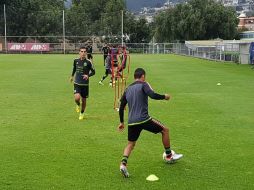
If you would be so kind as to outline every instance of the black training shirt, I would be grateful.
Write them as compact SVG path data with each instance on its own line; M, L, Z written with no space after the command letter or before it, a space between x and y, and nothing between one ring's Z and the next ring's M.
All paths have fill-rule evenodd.
M89 84L89 78L87 79L83 79L84 75L88 75L89 77L94 75L95 74L95 70L91 62L87 59L82 60L80 59L75 59L73 65L72 77L73 75L74 77L74 84L77 84L83 86L88 86Z

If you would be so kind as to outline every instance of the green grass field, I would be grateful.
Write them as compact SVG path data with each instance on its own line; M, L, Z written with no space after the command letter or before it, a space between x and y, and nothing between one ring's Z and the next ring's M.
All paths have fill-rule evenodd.
M82 189L159 189L250 189L254 189L254 83L254 72L249 65L239 65L215 62L192 58L173 55L131 55L131 75L128 81L129 85L132 81L132 74L135 68L142 67L147 71L147 79L155 91L162 93L169 93L173 98L169 101L160 101L150 100L150 115L160 120L170 128L172 149L184 154L184 158L177 163L172 165L165 164L162 159L163 148L160 135L154 135L145 131L142 134L128 163L128 168L131 176L128 180L120 176L119 165L122 155L123 149L127 142L127 130L120 134L116 129L119 123L118 112L113 110L113 90L107 85L99 86L98 82L104 72L102 61L102 56L95 56L96 75L90 79L90 94L87 107L85 120L79 122L75 107L73 97L73 86L68 80L72 70L73 60L77 55L0 55L0 189L30 189L59 189L63 190ZM159 177L159 181L153 182L146 181L146 176L153 174Z

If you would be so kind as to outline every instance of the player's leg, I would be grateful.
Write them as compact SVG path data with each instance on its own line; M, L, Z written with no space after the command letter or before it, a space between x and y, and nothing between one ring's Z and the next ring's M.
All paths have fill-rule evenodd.
M105 66L107 55L108 57L107 53L105 56L105 53L103 57L104 63L103 61L104 65Z
M81 98L82 96L81 101L82 99L81 109L79 117L79 120L83 120L84 118L84 114L86 107L86 103L89 93L89 86L83 86L81 92Z
M132 151L133 150L136 143L136 141L128 141L128 143L124 150L123 156L120 164L120 170L123 176L125 177L129 177L129 174L127 169L127 165L128 159Z
M86 98L83 98L82 96L82 104L81 109L81 113L84 113L86 108Z
M110 79L109 86L112 86L113 84L113 76L112 69L110 69L108 70L110 75Z
M80 89L79 85L74 84L74 98L76 105L76 112L79 113L80 111L80 101L81 97L80 93Z
M83 98L82 96L81 112L80 110L79 120L83 120L84 118L84 114L86 106L86 98Z
M122 72L126 67L126 63L127 59L125 58L122 62L120 67L119 72Z
M129 177L129 174L127 169L127 165L128 159L135 146L136 142L138 139L142 130L142 126L141 128L140 125L136 125L134 126L128 126L128 143L124 150L122 159L120 165L120 170L123 176L125 177Z
M80 111L80 98L81 100L80 96L81 97L79 93L75 93L77 94L74 94L74 97L76 105L76 112L79 113Z
M99 84L104 85L103 82L107 77L109 73L109 69L106 69L105 72L104 76L102 78L99 82Z
M169 163L175 162L174 161L179 159L183 156L182 154L178 154L174 153L175 152L171 150L170 141L169 129L159 121L153 118L146 123L145 122L146 126L144 129L149 131L155 133L155 134L160 132L162 135L162 143L164 147L166 156L165 157L166 161Z
M164 126L161 132L162 136L162 142L165 148L168 147L170 147L170 142L169 129L168 128Z
M79 106L80 105L80 101L81 97L79 93L75 93L74 95L75 103Z
M117 78L119 74L118 71L118 64L116 61L114 64L114 79L113 83L117 81Z
M121 162L122 164L127 165L128 158L130 155L135 146L136 142L137 141L128 141L128 143L124 150L123 154L123 158Z

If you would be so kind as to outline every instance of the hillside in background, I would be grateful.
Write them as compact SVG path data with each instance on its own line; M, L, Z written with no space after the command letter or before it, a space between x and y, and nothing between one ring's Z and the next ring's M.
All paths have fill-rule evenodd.
M165 2L167 2L167 0L125 0L126 2L127 9L132 12L136 12L141 10L141 8L146 7L162 7ZM65 5L68 9L71 6L72 2L72 0L67 0L65 1ZM171 3L177 3L182 2L185 0L170 0Z
M126 0L126 3L128 10L133 11L139 11L141 8L146 7L160 7L167 1L165 0Z

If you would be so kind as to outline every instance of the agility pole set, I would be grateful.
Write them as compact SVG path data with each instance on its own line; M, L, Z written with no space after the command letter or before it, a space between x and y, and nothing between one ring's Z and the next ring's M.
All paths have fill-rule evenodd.
M111 73L112 87L114 90L114 107L112 107L116 110L118 110L120 105L120 99L122 96L126 87L126 82L128 78L130 70L130 56L131 55L127 54L126 49L125 47L120 47L116 48L112 48L111 51ZM126 70L127 67L127 72Z

